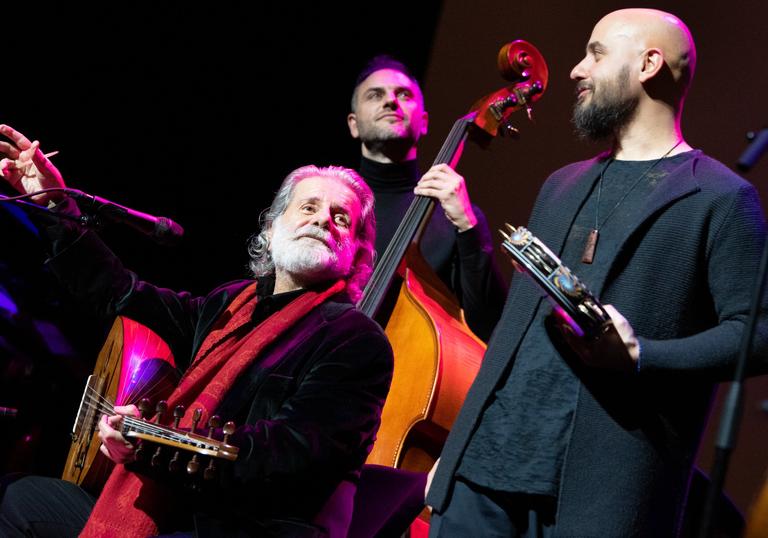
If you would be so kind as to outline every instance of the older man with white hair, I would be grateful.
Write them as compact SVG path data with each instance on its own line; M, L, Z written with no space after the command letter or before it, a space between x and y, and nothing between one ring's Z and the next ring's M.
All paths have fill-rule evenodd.
M118 464L97 500L71 483L43 477L26 477L9 484L0 502L0 534L4 536L146 536L169 533L179 536L346 536L358 473L372 445L392 373L392 351L380 327L353 306L371 273L375 239L374 194L355 172L344 168L305 166L288 175L262 219L262 231L250 244L251 266L256 278L225 284L204 297L163 289L142 281L126 269L93 232L65 219L45 229L52 240L50 267L75 294L109 316L124 315L151 327L168 343L184 376L168 400L203 412L202 421L215 413L241 423L229 441L240 448L237 460L210 484L178 479L136 461L136 449L120 432L126 416L138 413L134 406L119 407L99 423L102 452ZM64 185L61 175L40 151L39 146L8 126L0 126L0 132L12 141L0 143L7 157L0 164L4 178L24 194ZM34 197L38 204L55 203L54 211L76 216L78 207L61 193L51 192Z

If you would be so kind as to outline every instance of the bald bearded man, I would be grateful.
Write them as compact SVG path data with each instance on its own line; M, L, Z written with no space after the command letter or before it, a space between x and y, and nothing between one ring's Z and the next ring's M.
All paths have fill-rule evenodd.
M555 172L542 187L527 227L555 252L609 308L616 329L591 342L578 338L552 316L552 309L527 278L516 277L479 373L447 441L426 501L434 508L431 536L674 536L680 533L693 461L716 382L727 379L735 363L765 236L765 222L755 189L719 163L684 141L679 119L696 64L696 50L689 29L674 15L650 9L627 9L611 13L597 23L588 42L585 56L571 71L577 93L573 121L582 137L611 142L610 150L590 160L572 164ZM767 327L760 322L756 356L766 358ZM751 370L765 370L765 364L752 363Z

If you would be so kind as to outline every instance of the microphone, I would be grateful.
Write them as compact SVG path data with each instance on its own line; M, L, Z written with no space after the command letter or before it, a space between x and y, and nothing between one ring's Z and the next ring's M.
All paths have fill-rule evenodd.
M184 231L182 227L171 219L164 217L157 217L125 207L100 197L92 195L76 189L67 188L66 193L77 201L83 201L89 203L84 209L90 209L100 217L113 222L126 224L160 244L169 245L177 243L183 235Z
M768 128L764 128L758 133L752 132L748 133L748 138L751 142L747 148L740 157L737 163L737 168L743 172L749 171L758 161L763 154L768 150Z

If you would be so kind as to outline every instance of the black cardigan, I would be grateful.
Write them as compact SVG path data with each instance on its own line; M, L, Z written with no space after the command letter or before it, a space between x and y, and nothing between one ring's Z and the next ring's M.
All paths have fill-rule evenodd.
M630 376L575 365L580 387L571 438L566 452L556 517L558 536L671 536L681 519L688 479L716 381L724 380L735 362L765 238L765 221L755 189L718 162L698 152L664 180L648 198L638 221L622 223L625 234L617 250L589 286L606 304L612 304L630 321L641 343L640 370ZM503 313L478 374L444 448L440 464L427 501L439 511L445 507L456 467L490 397L511 369L517 347L541 298L537 288L525 278L515 277ZM605 156L558 169L545 183L534 206L529 229L555 251L561 253L569 228L604 163ZM767 370L768 326L761 322L752 373Z

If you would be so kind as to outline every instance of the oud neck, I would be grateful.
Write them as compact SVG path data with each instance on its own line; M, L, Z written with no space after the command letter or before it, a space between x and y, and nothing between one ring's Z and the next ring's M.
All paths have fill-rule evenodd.
M136 433L150 435L166 439L173 440L182 438L185 434L176 431L168 427L139 418L126 416L123 419L123 432L131 431Z
M435 205L435 199L417 195L407 210L403 219L392 238L386 250L378 262L371 278L363 292L363 296L357 305L360 310L371 317L375 317L385 298L399 266L410 245L418 242L422 232L431 215ZM467 135L469 126L474 118L474 113L456 120L433 165L448 164L455 167L461 154Z

